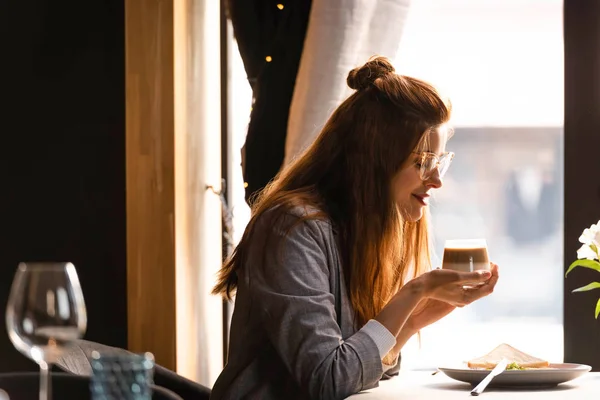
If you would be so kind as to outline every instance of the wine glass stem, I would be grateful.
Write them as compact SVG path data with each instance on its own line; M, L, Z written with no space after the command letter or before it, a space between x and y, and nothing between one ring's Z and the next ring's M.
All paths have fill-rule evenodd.
M39 396L39 400L51 400L51 388L50 373L50 369L49 365L44 361L39 362L40 368L40 379Z

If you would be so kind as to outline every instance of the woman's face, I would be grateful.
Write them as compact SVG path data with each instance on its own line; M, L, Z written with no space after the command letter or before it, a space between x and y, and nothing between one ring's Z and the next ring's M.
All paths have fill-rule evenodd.
M448 128L446 124L441 126L429 132L422 142L409 157L408 161L405 165L392 179L392 194L396 202L403 212L403 217L412 222L417 221L423 216L424 208L429 204L429 200L432 190L442 187L442 181L437 168L424 180L421 179L420 164L421 156L423 152L435 153L439 158L444 154L445 150L446 142L448 138Z

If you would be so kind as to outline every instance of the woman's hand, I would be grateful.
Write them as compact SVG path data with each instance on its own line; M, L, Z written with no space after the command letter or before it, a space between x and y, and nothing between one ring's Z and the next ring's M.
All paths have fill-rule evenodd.
M492 271L462 272L447 270L436 270L428 272L410 281L402 287L375 318L391 332L397 339L397 347L401 348L412 333L448 314L455 307L461 307L489 294L493 291L498 278L498 267L492 263ZM421 314L420 318L412 320L410 324L406 324L416 310ZM483 285L472 289L463 289L464 285L479 283ZM421 303L424 309L422 311L417 310ZM401 338L397 336L402 333Z
M492 293L498 279L498 269L497 265L491 263L491 271L459 272L461 271L438 269L425 273L414 280L418 280L425 298L442 301L450 304L456 307L462 307L475 301ZM474 286L471 288L464 288L465 285Z
M487 280L484 276L474 276L480 280L477 282L485 281L482 285L474 288L464 289L463 286L465 282L469 283L473 282L472 273L458 273L458 276L453 276L447 272L456 272L447 270L435 270L422 275L423 276L430 276L423 278L429 282L422 283L426 289L428 284L430 288L429 295L425 288L425 297L413 311L407 323L408 327L412 330L417 331L439 320L454 310L457 306L461 307L492 293L499 277L497 264L491 263L491 274Z
M410 281L402 287L376 318L381 323L396 337L396 344L391 352L397 353L416 332L447 315L457 307L461 307L492 293L498 279L498 266L491 262L491 271L466 273L448 270L435 270L424 274ZM482 283L481 285L472 289L463 289L464 284Z

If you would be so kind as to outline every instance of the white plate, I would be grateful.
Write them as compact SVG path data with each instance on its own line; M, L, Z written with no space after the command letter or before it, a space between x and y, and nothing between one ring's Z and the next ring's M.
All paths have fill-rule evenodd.
M560 364L550 364L549 368L541 369L519 370L509 370L505 371L493 379L489 386L492 387L552 387L557 385L574 379L590 371L591 367L587 365L566 363ZM449 377L456 380L476 385L488 375L491 370L475 369L470 369L464 364L458 367L450 368L443 367L437 368L442 372Z

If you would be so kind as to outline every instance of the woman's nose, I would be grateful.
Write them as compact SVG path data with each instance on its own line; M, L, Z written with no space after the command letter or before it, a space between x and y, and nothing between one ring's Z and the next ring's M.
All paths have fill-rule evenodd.
M432 188L437 189L441 187L442 187L443 183L441 177L439 173L439 169L437 167L431 174L429 178L425 181L426 186Z

